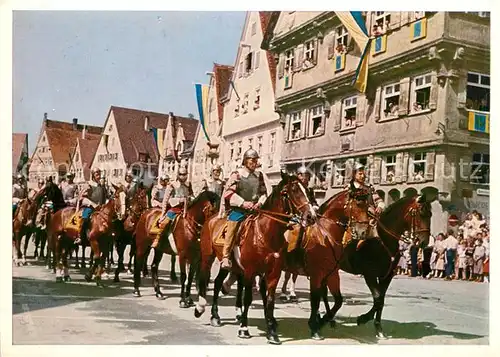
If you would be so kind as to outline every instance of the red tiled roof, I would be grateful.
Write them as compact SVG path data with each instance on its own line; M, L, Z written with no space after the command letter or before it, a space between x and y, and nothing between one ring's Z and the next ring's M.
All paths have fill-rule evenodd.
M110 106L110 112L113 111L121 147L123 151L124 159L127 165L131 164L138 161L140 153L147 154L153 163L157 163L159 159L158 149L151 131L147 132L144 129L144 117L149 116L149 127L165 129L168 126L169 114L165 114L115 106ZM180 123L182 125L186 139L193 141L199 121L195 119L174 116L174 124L176 131Z
M90 180L91 165L95 154L99 145L101 134L86 134L85 139L79 138L78 140L80 151L80 159L82 163L83 169L83 173L85 180Z
M271 23L271 19L272 15L277 12L267 11L260 11L259 14L262 31L264 38L267 32L270 25L274 27L276 25ZM269 51L266 51L266 55L270 73L273 88L273 92L275 92L276 86L276 64L273 53ZM273 15L276 16L276 14Z
M234 66L222 65L214 63L213 71L215 76L216 85L216 89L218 109L218 113L219 121L223 120L224 107L221 100L226 95L228 91L230 86L230 82L234 68Z
M55 167L63 163L70 164L70 153L74 152L77 143L77 139L81 137L84 126L86 130L86 135L99 134L102 132L103 127L93 126L87 126L78 124L74 130L72 123L56 121L47 119L48 120L44 120L43 129L45 130L50 148Z
M26 144L26 151L27 149L27 138L28 134L24 133L13 133L12 136L12 173L15 174L22 155L23 149ZM27 155L27 150L26 153Z

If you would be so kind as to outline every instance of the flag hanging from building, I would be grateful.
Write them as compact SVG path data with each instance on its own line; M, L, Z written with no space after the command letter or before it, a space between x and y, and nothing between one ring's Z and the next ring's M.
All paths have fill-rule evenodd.
M155 128L151 128L150 131L152 131L157 148L160 156L162 157L164 152L164 140L166 129Z
M209 136L207 132L206 124L207 116L206 117L207 112L208 98L209 86L200 84L195 84L196 96L199 114L200 124L202 128L206 138L209 143L210 141Z
M352 83L357 90L364 93L366 90L368 75L368 66L370 51L373 42L368 33L361 11L351 11L349 12L336 12L337 17L338 17L343 25L347 30L361 50L362 51L360 60Z

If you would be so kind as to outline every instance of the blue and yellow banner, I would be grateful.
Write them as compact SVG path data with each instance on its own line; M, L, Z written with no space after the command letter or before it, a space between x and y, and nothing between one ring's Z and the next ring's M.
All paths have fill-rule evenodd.
M209 85L195 84L196 96L199 114L200 124L202 128L208 142L210 141L206 126L207 116L208 95L209 89Z
M166 129L152 128L149 130L152 131L157 148L160 155L161 156L163 156L164 144L165 135Z
M361 57L352 83L357 90L363 93L366 91L368 76L368 63L370 55L370 49L373 42L368 33L361 11L351 11L349 12L336 12L336 14L345 28L346 28L348 32L362 51Z
M468 129L469 131L473 131L485 133L489 134L489 113L470 111L469 110L468 123Z

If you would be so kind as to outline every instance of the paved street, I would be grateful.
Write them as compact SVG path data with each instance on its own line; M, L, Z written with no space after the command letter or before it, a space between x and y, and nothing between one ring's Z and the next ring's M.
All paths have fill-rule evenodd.
M132 277L122 273L122 282L117 284L105 279L106 288L97 288L94 283L85 282L82 272L71 269L72 283L55 283L55 276L40 263L30 259L31 265L13 268L13 344L253 344L266 344L262 305L257 293L250 313L249 328L253 337L249 340L239 340L236 335L238 326L234 320L234 294L222 298L220 311L223 327L214 328L209 325L209 309L201 319L194 319L193 309L182 309L178 307L180 287L168 280L169 257L165 255L160 268L161 284L167 299L159 302L154 296L150 278L143 279L142 298L133 298ZM320 342L310 341L307 324L309 305L307 294L307 280L299 277L298 286L299 302L295 304L277 302L276 315L282 340L286 344L372 344L489 344L488 299L489 285L463 282L430 281L397 277L389 289L383 316L383 325L390 340L376 341L372 323L358 327L355 323L356 316L367 311L371 306L371 297L362 278L345 274L341 276L345 302L338 315L336 328L325 327L322 332L326 339ZM27 256L32 257L32 249Z

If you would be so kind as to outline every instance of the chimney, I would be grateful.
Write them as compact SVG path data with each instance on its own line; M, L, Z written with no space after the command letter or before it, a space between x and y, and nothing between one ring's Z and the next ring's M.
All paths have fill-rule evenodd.
M44 120L47 120L48 118L48 113L44 113Z
M145 116L144 119L144 131L148 132L149 130L149 116Z
M84 141L86 134L86 125L84 125L82 132L82 138Z
M73 130L77 130L78 128L78 118L73 118Z

